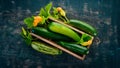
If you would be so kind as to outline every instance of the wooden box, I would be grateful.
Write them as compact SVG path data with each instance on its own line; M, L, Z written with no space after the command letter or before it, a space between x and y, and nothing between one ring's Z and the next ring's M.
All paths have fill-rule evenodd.
M56 43L55 42L42 37L33 33L30 33L31 35L49 44L67 53L81 60L84 60L86 56L87 55L79 55L61 46ZM60 23L68 27L81 34L82 34L86 33L82 31L75 28L64 23L63 22L50 17L49 19L58 23ZM94 38L94 37L88 34L88 35L92 37L92 42ZM89 48L91 46L89 45L86 47Z

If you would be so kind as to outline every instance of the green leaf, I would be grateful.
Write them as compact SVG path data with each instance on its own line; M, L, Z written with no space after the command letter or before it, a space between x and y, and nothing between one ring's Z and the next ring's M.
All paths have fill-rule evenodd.
M22 26L22 30L21 35L26 43L26 44L30 45L33 39L28 30L25 30Z
M48 15L50 15L50 10L52 6L52 2L51 2L45 6L45 9Z
M90 36L86 34L82 34L82 36L80 42L81 43L85 42L91 39L91 37Z
M32 37L30 33L28 32L27 38L31 40L32 40Z
M46 19L43 15L42 17L42 21L41 24L44 24Z
M43 16L47 17L48 16L46 12L42 7L39 14L39 16Z
M24 22L27 26L29 28L33 27L33 23L34 19L33 17L27 17L29 18L25 18L24 21Z
M30 45L32 41L32 37L28 31L28 34L25 39L25 42L29 45Z
M22 27L22 31L23 35L27 35L27 33L25 29L23 28L25 27Z
M27 38L25 39L24 39L27 45L30 45L32 42L32 40Z
M55 7L53 7L53 12L54 14L58 14L57 8Z
M22 27L21 32L21 36L24 38L26 38L27 34L26 29L25 31L24 27Z
M24 39L25 37L25 36L22 31L20 34Z
M56 8L54 6L53 9L53 17L57 19L59 18L58 12Z
M29 35L25 38L24 39L26 43L26 44L30 45L32 41L32 37L33 36Z
M50 10L52 6L52 2L51 2L44 7L46 8L41 8L40 13L37 15L41 16L45 16L43 17L48 18L48 16L52 15L50 14Z

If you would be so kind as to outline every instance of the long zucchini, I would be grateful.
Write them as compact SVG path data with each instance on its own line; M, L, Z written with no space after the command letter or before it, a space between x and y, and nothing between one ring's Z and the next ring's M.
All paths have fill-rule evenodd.
M78 42L79 40L80 42L80 36L75 32L71 29L59 23L53 22L51 22L48 26L49 29L54 32L67 36Z
M59 42L57 43L64 47L68 49L69 50L82 55L84 54L88 54L89 52L87 47L86 49L86 47L75 44L73 44L65 42Z
M87 33L91 35L96 36L97 34L97 33L96 29L92 26L88 24L87 23L82 21L76 20L71 19L69 24L75 27L80 29L81 30L82 30Z
M75 41L70 38L66 36L52 32L44 28L40 27L34 27L33 29L32 27L32 32L45 38L51 39L57 41L57 40L62 41Z

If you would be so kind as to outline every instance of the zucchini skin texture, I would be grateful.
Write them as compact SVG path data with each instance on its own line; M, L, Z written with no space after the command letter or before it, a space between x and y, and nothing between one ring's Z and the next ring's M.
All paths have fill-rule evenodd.
M78 42L79 40L80 42L80 37L76 32L69 28L59 23L53 22L51 22L48 26L49 30L50 30L57 33L64 35Z
M89 52L88 48L80 45L70 43L66 42L61 42L63 41L57 43L71 51L75 52L76 53L84 55L84 54L88 54Z
M55 33L44 28L40 27L34 27L33 29L32 27L32 32L45 38L46 38L57 41L75 41L70 38L66 36Z
M93 36L96 36L97 35L97 31L94 27L90 25L85 22L77 20L71 19L69 23L68 24L72 25L72 26L84 31L85 32Z
M31 45L32 48L37 51L45 54L54 55L58 55L62 53L62 51L56 48L49 46L46 44L42 42L37 42L33 41Z

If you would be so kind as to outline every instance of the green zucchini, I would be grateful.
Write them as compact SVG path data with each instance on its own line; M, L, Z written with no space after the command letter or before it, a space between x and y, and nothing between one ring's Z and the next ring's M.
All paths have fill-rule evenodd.
M86 54L90 53L89 52L88 48L80 45L70 43L64 42L59 42L57 43L64 47L68 49L69 50L82 55Z
M80 42L80 36L75 32L71 29L59 23L53 22L51 22L48 26L49 29L54 32L67 36L78 42L79 40Z
M50 46L42 42L37 42L33 41L31 45L33 49L37 51L45 54L54 55L58 55L62 53L62 51L56 48Z
M52 32L44 28L40 27L34 27L33 29L32 27L32 32L45 38L50 39L57 41L59 40L60 41L75 41L70 38L66 36Z
M85 22L77 20L72 20L74 19L70 20L70 23L68 23L74 27L79 28L81 30L82 30L87 33L91 35L96 36L97 35L97 31L94 27L90 25Z

